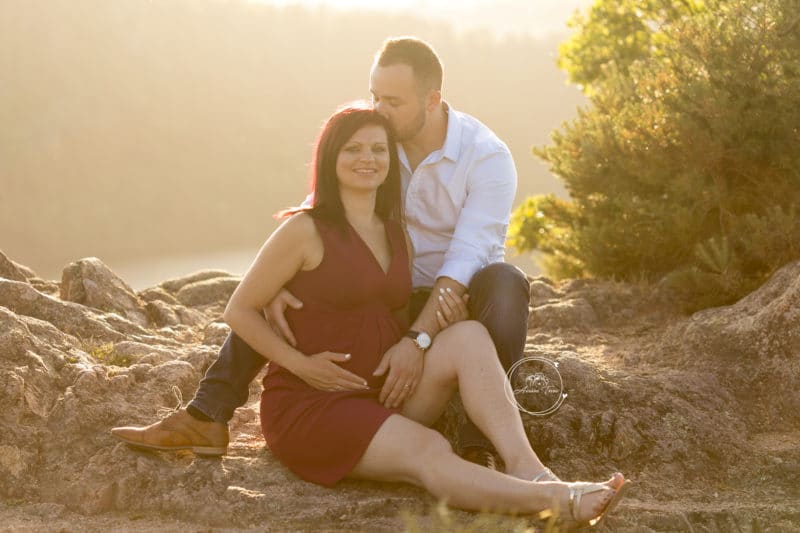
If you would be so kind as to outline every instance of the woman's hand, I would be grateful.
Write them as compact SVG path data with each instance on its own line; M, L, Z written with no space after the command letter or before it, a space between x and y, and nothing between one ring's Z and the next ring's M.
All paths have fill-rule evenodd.
M465 320L469 318L469 314L467 306L469 295L467 292L462 296L458 296L455 291L448 289L440 289L437 301L436 319L440 329L444 329L457 322Z
M365 390L369 388L365 379L343 368L336 363L346 363L350 358L350 354L335 353L326 351L299 359L298 363L289 370L298 377L311 386L319 390L326 391Z

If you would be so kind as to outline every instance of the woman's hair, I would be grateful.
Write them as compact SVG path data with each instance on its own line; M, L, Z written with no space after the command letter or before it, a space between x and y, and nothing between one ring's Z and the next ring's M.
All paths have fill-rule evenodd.
M342 105L337 111L326 120L316 140L311 169L311 208L291 208L280 212L275 216L283 218L302 211L307 212L317 218L336 224L344 224L346 220L343 206L339 192L339 182L336 170L339 153L348 140L361 128L367 125L379 125L386 131L390 161L387 177L377 190L375 212L384 220L391 219L400 221L402 217L401 191L399 161L394 131L387 119L374 110L365 100Z

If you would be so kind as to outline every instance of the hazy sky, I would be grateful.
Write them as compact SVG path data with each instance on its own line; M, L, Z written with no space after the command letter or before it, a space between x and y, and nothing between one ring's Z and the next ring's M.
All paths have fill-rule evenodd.
M374 10L415 14L419 16L441 19L450 22L454 30L461 31L482 28L490 30L500 35L511 33L528 33L537 37L542 37L550 34L567 32L566 21L576 9L585 10L592 4L594 0L249 0L256 3L267 3L281 6L297 4L309 7L321 6L344 10Z

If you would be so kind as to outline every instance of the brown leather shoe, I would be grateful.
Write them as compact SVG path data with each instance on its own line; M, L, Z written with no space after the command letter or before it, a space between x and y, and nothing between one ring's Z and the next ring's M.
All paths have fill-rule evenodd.
M199 455L212 455L217 456L226 454L229 438L227 425L216 422L206 422L194 418L184 409L178 409L167 417L155 423L145 427L118 427L111 429L111 434L131 446L145 449L165 451L190 450Z
M491 450L477 446L471 446L464 449L461 454L462 458L468 461L493 470L498 470L498 459Z

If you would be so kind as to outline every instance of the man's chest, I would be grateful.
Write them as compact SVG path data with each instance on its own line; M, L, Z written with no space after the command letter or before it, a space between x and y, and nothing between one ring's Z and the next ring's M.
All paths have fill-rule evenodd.
M412 174L406 174L403 178L403 185L404 205L406 218L410 226L420 226L434 232L452 233L467 197L467 188L465 182L459 176L440 167L429 165L422 165Z

